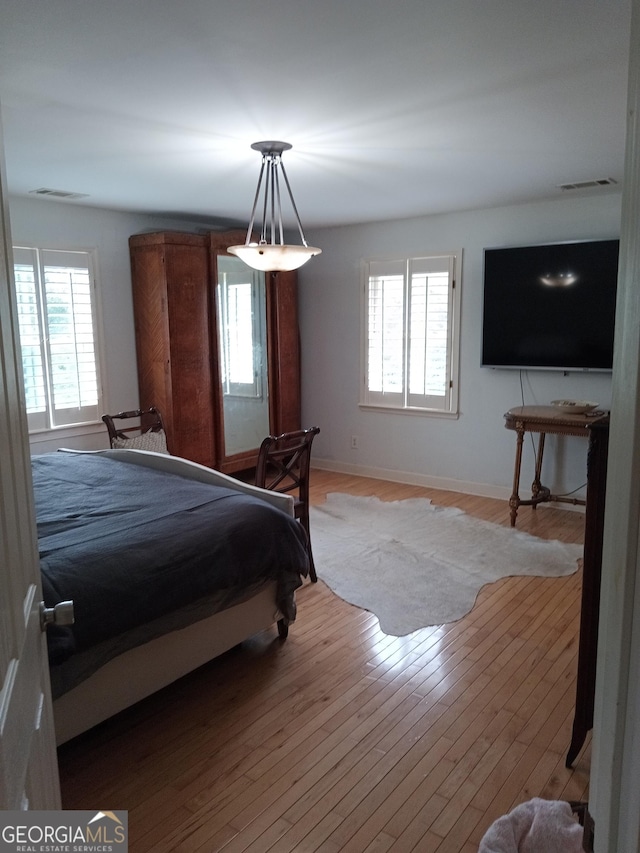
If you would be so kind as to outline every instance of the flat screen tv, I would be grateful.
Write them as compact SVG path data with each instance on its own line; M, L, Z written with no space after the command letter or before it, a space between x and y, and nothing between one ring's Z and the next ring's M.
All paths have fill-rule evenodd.
M487 248L484 252L484 287L482 365L487 367L573 371L611 371L612 365L619 240L612 239L500 248Z

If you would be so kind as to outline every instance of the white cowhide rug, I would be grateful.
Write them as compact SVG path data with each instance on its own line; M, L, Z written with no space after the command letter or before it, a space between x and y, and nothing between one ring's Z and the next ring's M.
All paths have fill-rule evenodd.
M477 519L456 508L436 506L424 498L385 502L373 497L361 497L331 493L324 504L311 508L310 530L317 574L339 597L377 615L382 632L400 637L423 627L456 621L470 611L483 585L512 575L563 576L576 572L582 553L582 546L541 539L512 528Z

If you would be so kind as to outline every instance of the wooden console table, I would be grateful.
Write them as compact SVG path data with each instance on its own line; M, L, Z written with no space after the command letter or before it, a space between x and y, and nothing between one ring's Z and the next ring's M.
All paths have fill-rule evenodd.
M570 503L576 505L584 505L585 501L578 498L552 494L549 488L542 485L540 480L546 434L554 434L589 437L590 426L600 420L609 418L607 414L600 412L595 416L591 415L565 413L552 406L521 406L510 409L504 416L506 428L515 430L517 434L516 454L512 495L509 500L511 526L515 526L519 506L532 506L534 510L538 503L549 501ZM532 495L530 499L521 499L519 495L519 486L524 435L526 431L539 434L535 463L535 472L531 490Z
M572 415L559 412L553 407L533 406L512 408L505 416L507 427L518 432L513 494L510 500L512 527L515 523L518 506L525 503L534 506L544 500L557 500L539 482L542 459L542 448L538 448L534 485L538 490L531 501L519 501L518 490L523 435L525 431L539 432L542 446L545 433L587 436L589 440L587 459L587 481L581 611L575 709L571 743L566 758L566 766L570 767L584 744L588 732L593 726L603 538L608 451L609 417L607 412L598 416Z

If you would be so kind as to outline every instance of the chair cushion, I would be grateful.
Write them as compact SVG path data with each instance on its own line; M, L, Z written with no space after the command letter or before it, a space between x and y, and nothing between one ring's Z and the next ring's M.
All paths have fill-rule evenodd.
M161 430L155 431L150 430L140 435L129 438L115 437L112 441L112 447L119 449L135 449L158 452L168 454L165 431Z

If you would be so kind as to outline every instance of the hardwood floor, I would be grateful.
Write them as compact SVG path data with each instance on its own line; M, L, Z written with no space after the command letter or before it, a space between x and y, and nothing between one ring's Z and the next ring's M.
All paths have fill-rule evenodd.
M381 634L375 617L336 598L322 582L305 586L298 592L298 619L283 644L274 630L258 636L59 750L63 805L67 809L128 809L131 852L282 853L286 851L474 853L488 825L515 805L534 796L583 801L588 795L590 737L571 771L564 767L573 717L581 577L579 572L567 578L508 578L483 589L472 612L458 622L425 629L400 639ZM328 491L371 494L390 500L423 496L506 526L510 512L505 502L315 470L312 477L312 501L320 504ZM542 506L520 509L517 528L545 537L582 543L584 515Z

